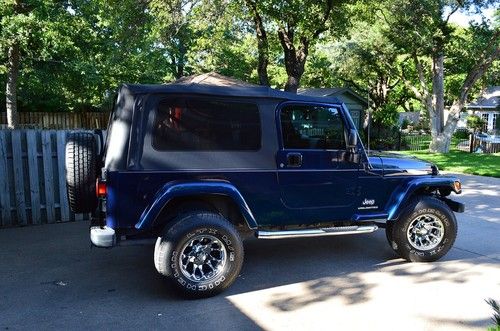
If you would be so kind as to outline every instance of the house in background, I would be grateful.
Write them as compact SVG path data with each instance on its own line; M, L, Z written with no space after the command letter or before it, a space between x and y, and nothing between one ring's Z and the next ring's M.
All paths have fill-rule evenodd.
M481 117L485 121L485 125L483 129L486 132L498 130L497 124L497 120L500 116L500 86L491 86L486 89L477 99L477 100L467 105L466 108L469 113L477 115Z
M483 130L485 132L489 132L499 130L497 126L497 120L500 116L500 86L491 86L481 93L481 94L475 101L468 104L465 106L466 112L461 112L457 128L466 128L466 120L468 116L473 114L482 118L485 122Z
M420 112L401 112L397 115L399 115L398 120L398 125L401 126L405 120L406 121L411 125L415 125L419 124L420 120Z
M311 96L318 97L323 97L331 99L336 99L344 103L348 109L355 124L358 129L362 128L363 121L365 112L368 107L368 102L366 98L358 94L349 88L302 88L304 89L299 89L298 94Z

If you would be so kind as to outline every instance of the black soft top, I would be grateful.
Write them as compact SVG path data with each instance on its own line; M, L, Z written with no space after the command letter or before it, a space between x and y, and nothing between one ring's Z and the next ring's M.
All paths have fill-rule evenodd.
M109 129L109 136L106 147L105 167L108 171L134 169L145 169L168 170L195 168L200 169L250 168L263 169L275 169L275 153L278 148L275 120L275 111L277 104L283 101L301 101L334 104L341 104L337 99L299 95L248 83L211 73L202 75L182 78L172 83L160 85L124 84L120 86ZM265 143L259 151L239 152L230 151L212 152L178 152L174 151L164 152L153 150L148 131L148 124L152 118L155 101L164 94L211 96L219 96L223 97L261 100L259 107L262 118L262 139ZM143 158L143 153L148 156Z
M119 89L119 94L131 95L142 94L161 94L165 93L186 94L191 94L217 96L248 97L255 98L268 98L295 101L340 103L339 99L333 98L315 97L286 92L268 87L252 84L216 74L215 72L201 75L185 77L168 84L123 84Z

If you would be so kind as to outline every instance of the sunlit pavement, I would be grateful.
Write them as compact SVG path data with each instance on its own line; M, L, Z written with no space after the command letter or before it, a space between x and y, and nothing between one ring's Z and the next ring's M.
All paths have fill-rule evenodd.
M387 330L432 330L483 329L491 323L492 310L484 301L491 297L500 299L500 179L461 175L464 185L464 194L457 199L467 204L467 212L459 215L459 234L455 246L442 261L429 264L410 264L396 257L386 242L383 229L369 235L268 241L253 240L246 243L246 259L241 276L229 290L218 297L198 301L180 299L155 271L152 262L152 246L121 247L108 250L90 249L86 223L61 224L0 230L0 329L139 329L197 330L228 329L303 330L307 329L330 330L382 329Z

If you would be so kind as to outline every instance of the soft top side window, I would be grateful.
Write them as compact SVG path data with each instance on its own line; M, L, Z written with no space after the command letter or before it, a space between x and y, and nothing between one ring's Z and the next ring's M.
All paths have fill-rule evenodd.
M284 149L327 149L340 150L346 148L344 123L338 108L314 105L286 105L281 110L280 117Z
M261 129L258 105L252 103L210 99L195 99L176 97L162 99L157 107L153 130L153 148L162 151L254 151L261 149Z

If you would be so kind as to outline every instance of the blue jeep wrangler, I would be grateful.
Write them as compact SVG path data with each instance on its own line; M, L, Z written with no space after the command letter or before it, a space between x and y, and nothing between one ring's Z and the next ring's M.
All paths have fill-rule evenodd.
M253 235L260 239L272 239L369 233L384 227L391 247L407 261L435 261L445 255L453 244L457 233L457 222L453 212L463 212L465 206L447 198L452 193L462 193L459 179L440 175L436 166L411 158L401 158L397 155L367 154L344 104L325 99L292 94L260 86L218 86L199 83L175 83L167 85L123 85L118 91L105 140L101 132L73 132L68 138L66 149L67 186L70 204L73 212L94 212L89 235L94 246L111 247L127 240L155 238L154 263L159 273L168 277L182 293L199 298L220 293L234 282L242 267L244 252L241 239Z

